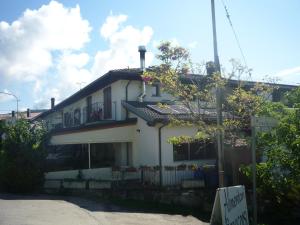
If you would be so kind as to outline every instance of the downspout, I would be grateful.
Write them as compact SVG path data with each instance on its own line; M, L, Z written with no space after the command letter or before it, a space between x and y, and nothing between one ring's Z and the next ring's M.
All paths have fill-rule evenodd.
M146 50L145 46L140 46L139 45L138 50L140 53L140 68L142 71L143 73L145 70L145 56ZM142 93L138 96L138 100L139 102L143 102L143 100L146 95L146 85L145 81L142 81Z
M129 81L128 82L126 86L126 90L125 88L126 92L125 95L126 93L125 97L126 103L128 100L128 88L131 82L131 80ZM127 108L126 109L126 118L127 120L129 116L129 112Z
M146 85L145 81L142 81L142 92L139 96L138 99L139 102L143 102L143 100L146 95Z
M159 180L160 184L160 187L162 187L163 176L162 169L162 153L161 138L161 132L162 128L166 126L168 124L163 124L163 125L159 127L158 132L159 130L158 134L159 142L159 172L160 182Z

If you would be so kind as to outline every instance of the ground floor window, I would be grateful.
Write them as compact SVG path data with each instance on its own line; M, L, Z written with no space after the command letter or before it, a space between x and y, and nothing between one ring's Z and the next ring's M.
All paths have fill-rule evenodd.
M214 143L210 142L198 141L199 142L184 143L173 145L173 155L174 161L192 160L207 159L215 159L216 157L216 148Z
M46 161L46 171L50 172L51 171L73 170L84 169L89 169L89 157L88 144L71 144L67 145L48 146L48 153ZM115 165L115 148L113 143L96 143L94 144L90 144L90 168L95 168L110 167Z
M88 169L88 145L86 144L71 144L69 145L65 145L49 146L48 150L48 154L46 160L46 170L49 171L71 170L82 169Z
M115 162L115 149L113 144L111 143L95 143L97 144L92 144L90 145L91 161L91 168L95 168L108 167L114 166Z

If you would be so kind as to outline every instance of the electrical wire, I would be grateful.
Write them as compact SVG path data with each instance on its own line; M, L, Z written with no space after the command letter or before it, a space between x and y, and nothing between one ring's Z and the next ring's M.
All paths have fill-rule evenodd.
M247 64L246 58L243 51L237 35L237 33L234 28L233 24L231 20L230 15L228 11L228 9L223 0L221 0L222 3L226 13L226 16L228 20L234 35L236 41L241 54L244 62L245 66L248 67Z

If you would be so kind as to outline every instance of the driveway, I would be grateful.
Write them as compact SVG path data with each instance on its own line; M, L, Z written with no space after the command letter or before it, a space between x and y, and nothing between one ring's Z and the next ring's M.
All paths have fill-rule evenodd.
M0 194L0 225L115 225L132 225L136 224L141 225L175 225L179 224L190 225L203 225L209 223L204 223L194 217L190 216L175 215L141 212L136 212L129 210L107 203L102 203L77 197L63 197L42 195L28 196L20 196L16 195Z

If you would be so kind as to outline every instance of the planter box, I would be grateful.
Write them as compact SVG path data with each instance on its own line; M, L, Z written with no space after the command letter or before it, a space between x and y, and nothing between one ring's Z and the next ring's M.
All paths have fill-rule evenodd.
M59 189L61 185L61 181L59 180L45 180L44 184L44 188L47 189Z
M86 181L63 181L63 187L67 189L86 189Z
M110 189L111 187L111 182L109 181L89 181L89 189Z
M204 180L183 180L182 183L182 187L185 188L198 188L205 187L205 184Z

